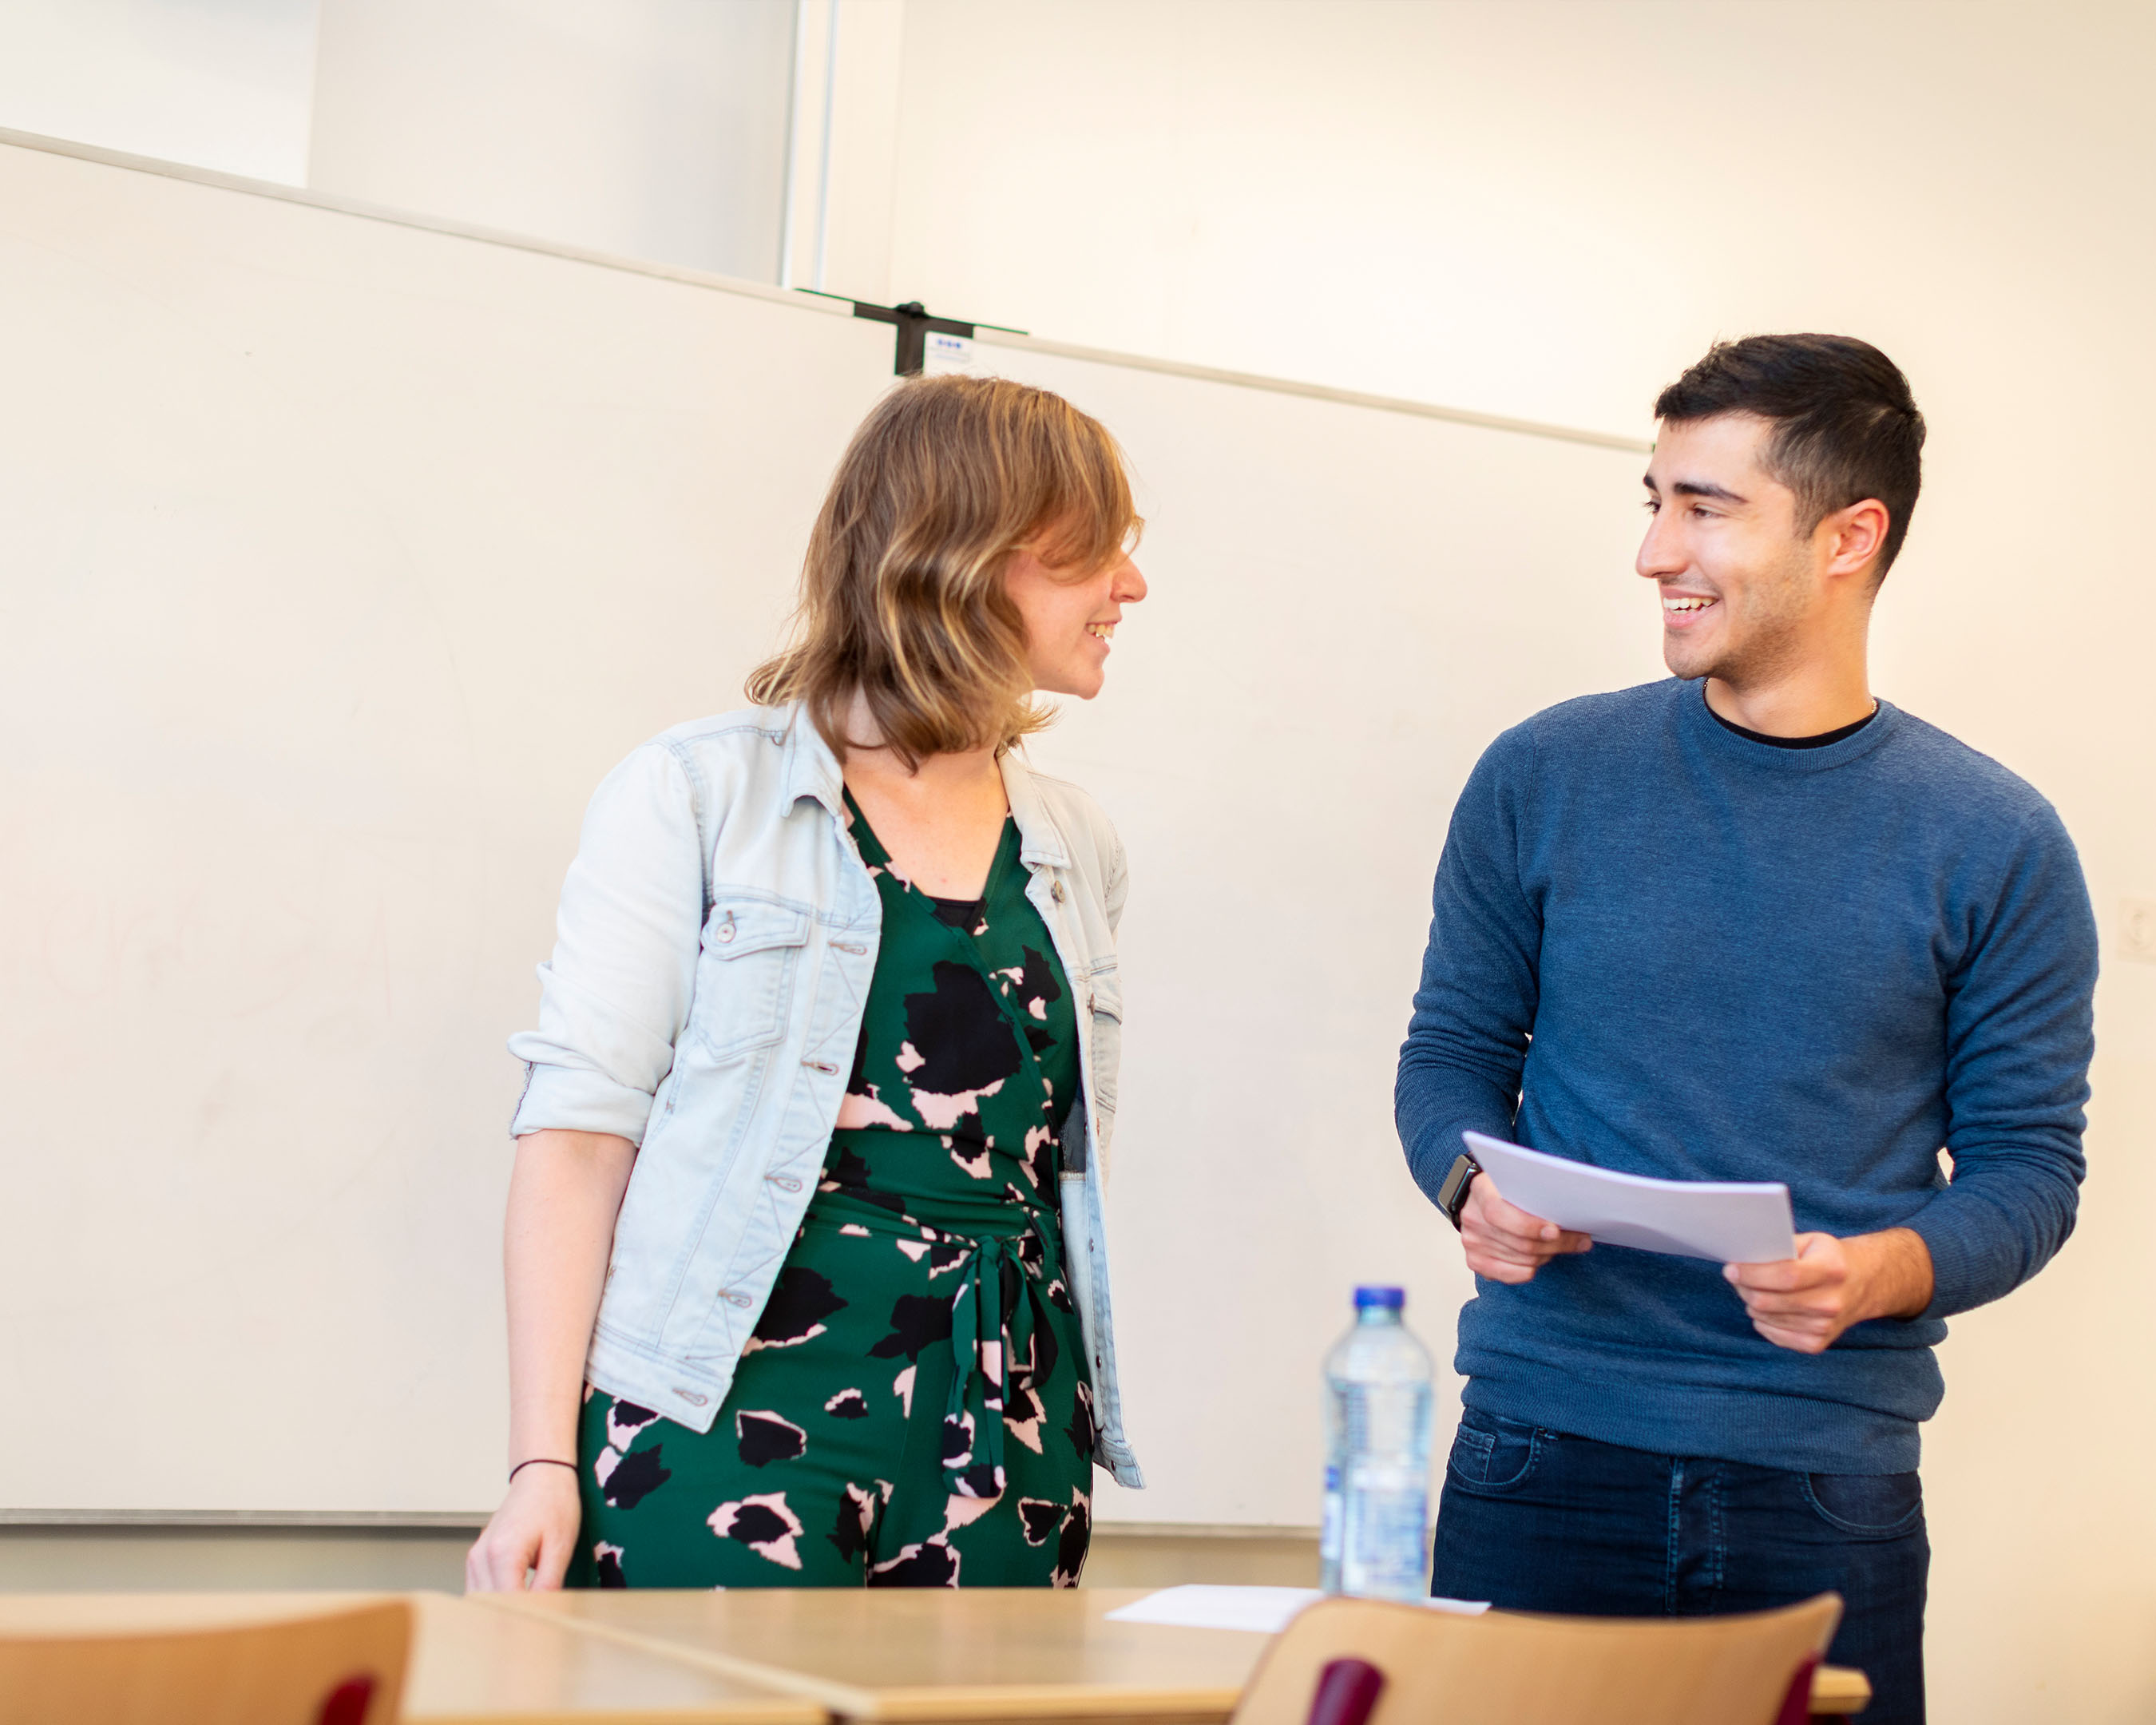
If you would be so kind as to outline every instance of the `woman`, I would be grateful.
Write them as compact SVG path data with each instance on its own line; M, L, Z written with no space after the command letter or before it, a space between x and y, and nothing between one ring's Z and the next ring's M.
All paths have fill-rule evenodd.
M565 886L538 1028L510 1045L528 1064L506 1226L512 1464L508 1495L467 1559L470 1587L1075 1584L1089 1541L1091 1467L1142 1484L1121 1429L1099 1211L1121 1032L1113 933L1126 885L1121 844L1082 792L1029 772L1012 746L1045 722L1030 693L1097 694L1116 622L1147 590L1127 551L1138 527L1119 452L1104 429L1052 394L1001 380L950 377L899 385L855 434L811 534L795 644L750 678L752 709L678 727L638 749L599 788Z

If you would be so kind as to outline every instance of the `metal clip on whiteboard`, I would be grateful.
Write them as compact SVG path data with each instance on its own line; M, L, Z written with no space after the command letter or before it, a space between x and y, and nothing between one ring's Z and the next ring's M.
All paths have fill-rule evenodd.
M896 326L895 374L906 377L974 369L973 341L978 329L990 329L1021 336L1028 332L1007 326L963 321L930 315L922 303L913 300L887 307L851 300L855 317L890 323ZM813 290L798 290L828 298L847 298Z

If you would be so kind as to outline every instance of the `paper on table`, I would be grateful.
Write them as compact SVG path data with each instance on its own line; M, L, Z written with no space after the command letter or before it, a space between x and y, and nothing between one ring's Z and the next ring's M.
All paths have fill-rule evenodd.
M1722 1183L1656 1179L1607 1170L1467 1132L1462 1135L1477 1163L1491 1176L1500 1194L1516 1206L1568 1230L1586 1233L1598 1242L1727 1263L1771 1262L1794 1256L1794 1227L1788 1188L1779 1183Z
M1318 1589L1282 1587L1188 1584L1163 1589L1105 1615L1108 1620L1172 1626L1219 1629L1276 1634L1301 1609L1324 1596ZM1489 1609L1486 1603L1431 1598L1416 1602L1433 1609L1476 1615Z

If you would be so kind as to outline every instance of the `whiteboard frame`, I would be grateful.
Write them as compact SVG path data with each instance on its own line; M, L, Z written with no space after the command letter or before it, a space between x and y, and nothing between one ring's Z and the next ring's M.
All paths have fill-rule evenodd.
M832 316L851 317L855 301L811 290L783 287L614 254L156 158L0 127L0 145L33 150L421 230L780 303ZM1639 438L1417 401L1070 343L980 324L973 339L983 346L1002 347L1556 440L1647 453L1653 444Z

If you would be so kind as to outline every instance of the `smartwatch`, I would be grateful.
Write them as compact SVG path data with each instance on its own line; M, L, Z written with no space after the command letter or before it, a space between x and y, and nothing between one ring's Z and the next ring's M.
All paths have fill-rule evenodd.
M1482 1170L1471 1155L1462 1152L1455 1160L1441 1183L1436 1199L1438 1206L1455 1229L1459 1230L1460 1214L1467 1198L1472 1179Z

